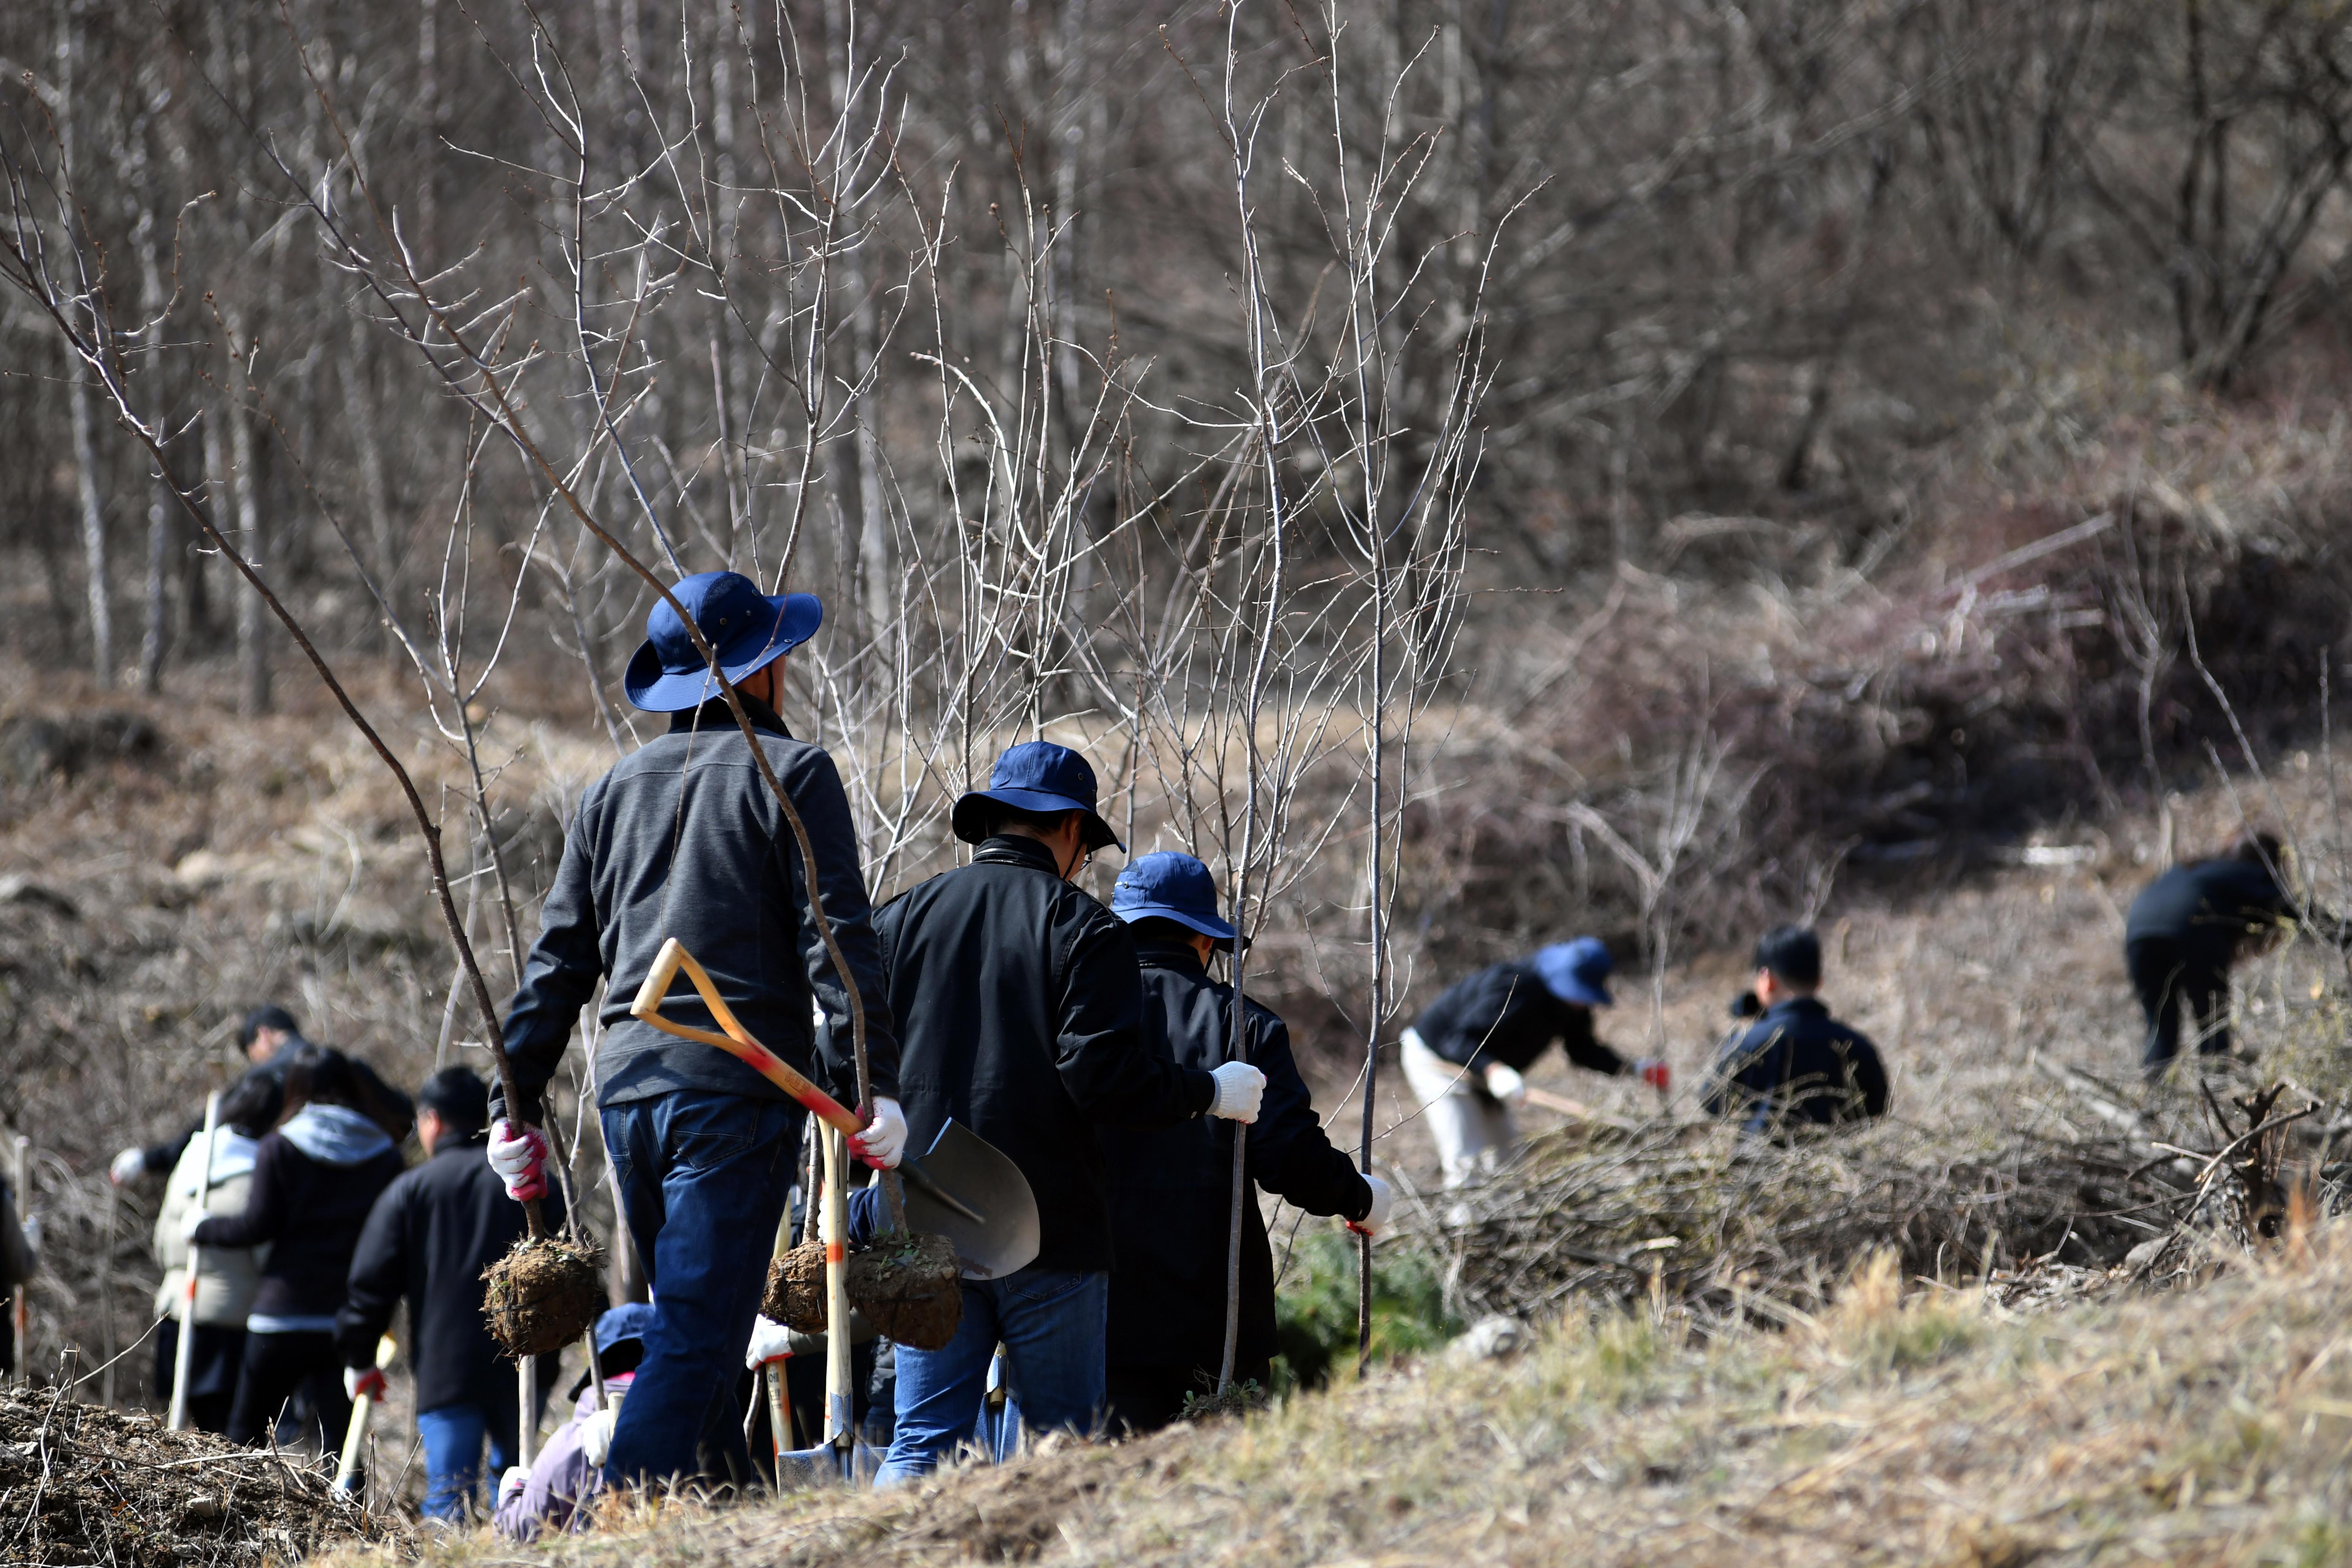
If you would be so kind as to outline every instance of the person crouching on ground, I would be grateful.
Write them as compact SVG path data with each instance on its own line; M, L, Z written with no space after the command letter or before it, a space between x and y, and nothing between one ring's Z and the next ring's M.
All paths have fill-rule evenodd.
M1164 852L1141 857L1121 870L1111 907L1135 937L1144 994L1145 1037L1151 1051L1182 1068L1207 1070L1229 1060L1247 1060L1267 1079L1256 1119L1246 1126L1246 1173L1254 1187L1242 1205L1241 1305L1234 1379L1268 1386L1276 1329L1272 1258L1255 1191L1268 1191L1310 1215L1340 1216L1371 1235L1386 1221L1393 1194L1381 1178L1359 1173L1349 1157L1331 1145L1294 1059L1286 1025L1273 1011L1245 998L1239 1056L1233 1035L1234 987L1210 978L1211 953L1233 952L1237 932L1217 911L1217 890L1209 867L1189 854ZM1223 1363L1234 1164L1231 1142L1207 1120L1160 1130L1101 1131L1118 1257L1111 1274L1108 1345L1108 1422L1113 1433L1152 1431L1181 1415L1188 1394L1213 1393Z
M403 1298L407 1301L418 1430L425 1466L425 1518L459 1523L477 1497L487 1438L492 1475L512 1463L518 1435L518 1386L513 1366L492 1340L483 1310L482 1273L525 1234L524 1215L483 1157L488 1098L483 1081L466 1067L450 1067L426 1079L418 1095L417 1133L427 1160L401 1175L379 1196L370 1214L352 1262L336 1331L349 1394L381 1394L385 1379L375 1363L377 1344ZM550 1194L546 1215L551 1228L562 1226L560 1199ZM542 1389L556 1371L557 1357L540 1360Z
M600 1408L591 1375L584 1372L567 1395L575 1402L574 1414L549 1440L530 1469L510 1467L502 1472L494 1525L499 1534L519 1542L533 1541L543 1529L574 1530L586 1521L588 1508L604 1489L604 1474L619 1409L635 1383L646 1338L655 1321L655 1310L648 1304L630 1303L608 1310L597 1319L593 1334L598 1363L604 1373L605 1402Z
M1494 963L1457 982L1436 998L1401 1036L1401 1061L1438 1149L1446 1188L1457 1188L1497 1168L1517 1149L1518 1133L1512 1111L1526 1100L1525 1072L1558 1040L1571 1064L1608 1076L1637 1075L1664 1094L1671 1082L1665 1062L1650 1059L1630 1060L1595 1037L1593 1010L1613 1004L1606 984L1614 964L1603 942L1590 936L1544 947L1527 959Z
M202 1249L269 1247L247 1321L243 1360L226 1435L234 1443L258 1444L269 1436L280 1408L298 1392L307 1394L316 1425L307 1433L325 1454L341 1444L352 1408L333 1334L357 1241L375 1200L404 1169L393 1138L357 1107L366 1092L350 1058L331 1048L299 1047L285 1075L285 1099L291 1114L256 1145L248 1204L240 1215L209 1215L192 1208L182 1234Z
M153 1228L153 1246L164 1273L153 1300L159 1321L154 1379L157 1397L168 1405L172 1399L190 1250L184 1236L191 1215L237 1215L249 1206L257 1148L283 1109L283 1075L247 1074L224 1095L209 1149L199 1131L182 1149L166 1184L163 1202ZM198 1278L186 1406L189 1421L197 1430L226 1433L242 1363L247 1318L253 1308L269 1247L249 1248L214 1247L197 1251Z
M793 1178L806 1112L764 1077L730 1053L662 1032L631 1016L630 1005L667 938L683 943L746 1030L845 1106L857 1100L847 994L818 932L794 833L685 624L666 600L656 605L623 685L638 709L672 715L669 727L583 792L504 1034L521 1105L494 1103L488 1157L517 1200L546 1194L541 1096L600 978L606 978L595 1070L602 1126L632 1237L657 1303L644 1352L647 1390L626 1403L609 1450L607 1484L627 1486L698 1479L745 1486L754 1478L732 1394L760 1302L770 1247ZM790 734L780 715L786 653L816 632L823 610L811 595L765 595L749 578L724 571L687 577L671 590L716 655L812 841L824 910L863 1000L874 1106L851 1148L872 1165L895 1166L906 1138L897 1089L898 1054L848 801L831 757ZM687 992L665 1014L709 1032L719 1026L698 997ZM820 1044L812 1029L813 996L830 1023Z
M876 1484L888 1487L924 1474L974 1432L995 1347L1005 1346L1010 1391L1026 1429L1093 1431L1100 1416L1106 1377L1105 1331L1114 1242L1097 1126L1168 1127L1205 1115L1248 1122L1256 1113L1265 1078L1246 1062L1185 1068L1147 1047L1137 954L1127 927L1072 883L1097 850L1118 842L1096 811L1096 777L1081 756L1050 742L1015 745L996 762L989 789L964 794L950 813L955 836L978 847L971 864L924 881L877 912L893 1016L905 1021L902 1082L913 1143L927 1149L950 1117L992 1143L1021 1168L1037 1200L1041 1248L1031 1265L999 1279L963 1282L961 1326L942 1350L896 1349L895 1433Z
M1761 938L1755 948L1753 993L1761 1013L1738 1038L1727 1044L1715 1067L1704 1104L1710 1113L1738 1120L1747 1133L1773 1134L1794 1123L1827 1126L1885 1115L1890 1089L1881 1056L1867 1037L1833 1020L1816 994L1822 983L1822 955L1817 934L1808 928L1783 926Z
M2126 918L2124 942L2126 969L2145 1017L2142 1068L2150 1081L2161 1079L2179 1053L2182 1026L2188 1023L2201 1055L2223 1056L2231 1052L2229 971L2306 915L2325 939L2342 944L2346 931L2342 918L2296 900L2289 884L2285 847L2274 834L2251 831L2239 837L2223 855L2175 866L2158 876L2134 900Z

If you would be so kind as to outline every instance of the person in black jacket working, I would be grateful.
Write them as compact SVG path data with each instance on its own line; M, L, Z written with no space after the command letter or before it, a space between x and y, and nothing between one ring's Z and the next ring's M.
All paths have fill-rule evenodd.
M1114 1241L1097 1126L1165 1127L1206 1114L1246 1122L1255 1116L1265 1079L1247 1063L1227 1062L1212 1070L1180 1066L1146 1047L1137 954L1126 927L1071 881L1113 835L1096 811L1096 778L1081 756L1050 742L1015 745L996 762L989 789L961 796L950 816L956 837L979 846L971 865L922 882L877 913L893 1016L904 1021L900 1079L915 1146L927 1148L950 1117L974 1131L1019 1165L1036 1196L1041 1247L1033 1264L1001 1279L964 1282L961 1324L950 1344L934 1352L898 1346L894 1436L876 1484L891 1485L925 1473L974 1429L994 1348L1005 1344L1010 1390L1027 1428L1090 1430L1099 1418L1105 1384L1105 1322Z
M2146 1019L2142 1068L2151 1080L2161 1078L2178 1054L2184 1011L2192 1026L2200 1054L2226 1055L2231 1047L2228 1016L2231 987L2228 970L2299 920L2301 910L2285 880L2285 849L2275 835L2250 831L2221 856L2175 866L2156 878L2135 900L2127 913L2124 941L2126 969ZM2332 941L2342 942L2345 922L2316 907L2307 910L2315 924Z
M254 1247L267 1242L270 1249L247 1321L243 1360L226 1435L234 1442L257 1444L269 1434L282 1407L297 1392L307 1395L320 1451L331 1453L341 1439L351 1409L333 1335L358 1238L377 1196L402 1173L403 1160L393 1140L355 1105L364 1092L352 1059L336 1051L306 1044L293 1055L285 1076L287 1119L257 1144L248 1205L242 1215L206 1216L200 1207L191 1211L186 1237L197 1247Z
M733 1395L761 1294L770 1249L794 1173L805 1112L735 1056L658 1031L627 1011L666 938L677 938L698 962L740 1023L771 1051L848 1105L857 1102L847 995L818 934L794 835L683 622L666 602L656 605L623 684L637 708L672 713L671 727L583 791L504 1033L522 1106L494 1105L488 1156L517 1199L546 1192L541 1097L600 977L607 980L595 1069L602 1127L656 1306L638 1394L625 1403L609 1450L606 1479L616 1487L698 1475L745 1484L753 1476ZM811 595L767 595L737 573L688 576L672 589L709 643L760 733L761 749L813 839L823 907L863 1000L875 1103L852 1146L870 1165L895 1166L907 1133L898 1100L898 1054L848 801L830 756L792 737L778 714L787 651L815 633L823 610ZM709 1031L718 1026L690 990L664 1012ZM830 1020L820 1063L812 1028L812 994Z
M1210 953L1233 951L1237 932L1217 914L1217 889L1208 867L1190 854L1163 852L1140 857L1123 869L1114 888L1112 911L1131 929L1141 966L1146 1037L1154 1052L1186 1068L1211 1068L1231 1059L1247 1060L1267 1079L1256 1119L1246 1127L1246 1173L1254 1188L1242 1205L1241 1292L1234 1378L1268 1384L1276 1332L1273 1261L1255 1188L1271 1192L1311 1215L1339 1216L1374 1235L1387 1219L1392 1191L1331 1145L1293 1058L1287 1029L1276 1013L1245 1000L1240 1057L1233 1037L1234 988L1209 977ZM1223 1363L1233 1190L1233 1146L1208 1122L1195 1121L1168 1129L1100 1133L1108 1174L1112 1226L1121 1242L1111 1279L1108 1352L1108 1425L1114 1431L1150 1431L1179 1417L1189 1394L1213 1393Z
M1744 1131L1769 1134L1798 1122L1824 1126L1885 1115L1890 1089L1880 1054L1867 1037L1834 1021L1816 996L1822 974L1819 938L1809 929L1786 925L1769 933L1756 944L1753 994L1761 1014L1738 1038L1727 1044L1716 1065L1705 1104L1711 1113L1742 1120Z
M1401 1036L1401 1062L1437 1145L1446 1187L1456 1188L1494 1169L1515 1150L1519 1140L1512 1111L1526 1100L1525 1072L1558 1040L1572 1064L1605 1075L1638 1075L1664 1094L1671 1080L1663 1060L1629 1060L1595 1037L1592 1009L1613 1005L1606 984L1614 964L1602 942L1588 936L1542 948L1527 959L1495 963L1460 980L1438 996Z
M403 1297L407 1300L418 1433L425 1454L425 1517L461 1521L479 1485L486 1436L491 1474L501 1475L514 1461L517 1436L517 1379L487 1329L481 1277L525 1232L521 1208L504 1196L502 1182L483 1158L488 1096L482 1081L467 1068L452 1066L427 1079L419 1094L418 1136L427 1159L393 1182L374 1203L353 1255L336 1331L349 1394L382 1393L384 1376L375 1363L377 1343ZM550 1194L546 1214L551 1226L562 1224L558 1197ZM542 1389L554 1376L556 1357L541 1358Z

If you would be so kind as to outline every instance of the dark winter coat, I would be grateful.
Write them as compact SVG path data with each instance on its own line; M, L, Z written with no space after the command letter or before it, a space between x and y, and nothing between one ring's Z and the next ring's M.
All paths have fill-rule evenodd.
M2256 861L2220 858L2178 865L2159 875L2135 899L2126 920L2125 944L2154 940L2168 942L2190 967L2206 970L2226 970L2242 942L2293 916L2293 901L2280 886L2273 869Z
M807 910L801 856L791 828L723 701L674 716L671 729L623 761L583 793L543 909L542 928L504 1024L520 1092L533 1100L556 1069L578 1016L600 977L610 977L600 1016L604 1031L595 1061L599 1100L608 1107L688 1088L778 1100L784 1093L732 1056L708 1045L676 1038L630 1016L629 1008L666 938L679 939L744 1026L769 1049L847 1105L856 1102L846 997ZM791 737L772 711L746 700L772 768L789 794L814 843L824 910L863 997L873 1089L895 1098L899 1057L847 799L830 756ZM713 1032L718 1026L682 976L664 1014ZM812 1026L812 991L829 1018L845 1021L826 1041L820 1064ZM504 1115L501 1092L493 1089L492 1114Z
M1768 1132L1781 1120L1824 1125L1885 1115L1888 1105L1888 1082L1880 1055L1867 1037L1832 1019L1824 1005L1811 997L1796 997L1772 1006L1719 1056L1705 1102L1710 1113L1742 1119L1748 1132Z
M409 1304L409 1354L415 1371L416 1408L426 1412L460 1403L496 1408L511 1405L515 1395L513 1367L499 1352L484 1319L482 1273L525 1233L525 1215L486 1159L484 1136L446 1136L428 1161L399 1175L376 1200L357 1244L336 1329L338 1346L349 1367L373 1365L377 1343L404 1296ZM543 1204L550 1226L561 1225L561 1198L551 1191Z
M1166 1129L1100 1133L1109 1175L1111 1215L1120 1251L1111 1280L1108 1364L1113 1368L1179 1367L1217 1369L1222 1360L1232 1194L1232 1123L1204 1120ZM1349 1156L1331 1145L1295 1061L1286 1028L1278 1016L1252 1001L1244 1009L1246 1058L1267 1077L1257 1121L1247 1128L1246 1173L1254 1184L1310 1214L1360 1219L1370 1211L1372 1193ZM1192 949L1180 942L1139 942L1147 1036L1152 1053L1181 1067L1206 1069L1231 1059L1232 986L1212 981ZM1271 1251L1255 1191L1244 1202L1238 1364L1264 1363L1276 1352L1275 1296Z
M342 1304L353 1251L376 1198L402 1173L403 1162L397 1148L379 1133L373 1151L352 1160L316 1158L299 1148L283 1127L263 1137L257 1145L248 1205L242 1215L208 1217L192 1237L197 1247L252 1247L268 1242L270 1249L250 1313L257 1318L332 1320Z
M1147 1048L1142 1034L1142 990L1130 933L1103 905L1056 875L1050 851L1028 838L988 838L968 866L929 879L887 905L877 915L891 1016L903 1021L898 1081L912 1151L927 1149L949 1117L973 1130L1019 1165L1036 1196L1041 1229L1040 1269L1105 1270L1114 1262L1099 1126L1164 1127L1202 1115L1215 1097L1208 1071L1179 1066Z
M1611 1076L1630 1071L1628 1061L1594 1036L1591 1008L1563 1001L1546 986L1529 959L1495 963L1461 979L1430 1004L1412 1026L1425 1046L1443 1059L1462 1066L1482 1068L1498 1063L1524 1072L1557 1039L1574 1065Z

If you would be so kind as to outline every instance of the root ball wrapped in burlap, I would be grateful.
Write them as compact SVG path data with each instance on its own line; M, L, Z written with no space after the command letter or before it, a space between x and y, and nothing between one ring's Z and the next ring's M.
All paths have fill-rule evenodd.
M852 1302L881 1333L897 1342L927 1352L945 1348L957 1331L961 1313L961 1270L951 1243L942 1236L901 1234L880 1237L873 1247L852 1256L848 1261L847 1290Z
M812 1239L772 1259L762 1300L761 1312L772 1320L803 1333L824 1333L826 1328L825 1250L823 1242Z
M601 1251L592 1245L565 1237L525 1237L483 1273L487 1288L484 1310L492 1335L510 1358L550 1353L583 1337L606 1305Z

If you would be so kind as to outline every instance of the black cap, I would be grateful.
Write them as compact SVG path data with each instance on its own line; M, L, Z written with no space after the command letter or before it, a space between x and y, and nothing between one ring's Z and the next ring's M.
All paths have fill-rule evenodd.
M1810 928L1788 924L1765 934L1756 944L1754 961L1757 968L1769 971L1773 975L1793 986L1808 990L1820 984L1822 971L1822 956L1818 935Z

